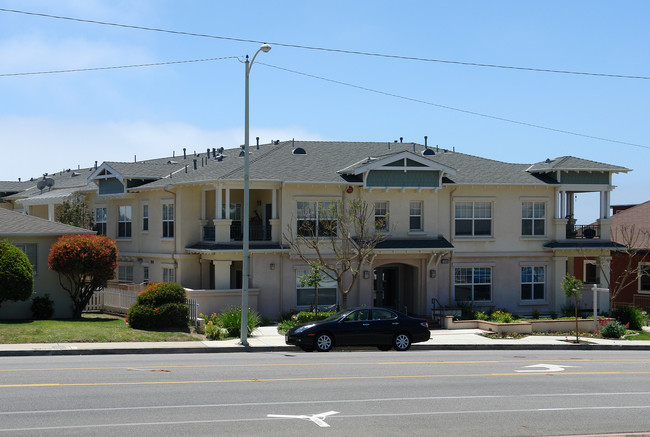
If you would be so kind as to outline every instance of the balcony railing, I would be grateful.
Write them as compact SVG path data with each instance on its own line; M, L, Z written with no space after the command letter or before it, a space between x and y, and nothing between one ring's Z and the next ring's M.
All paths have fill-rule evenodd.
M271 225L250 224L249 235L250 241L271 241ZM234 220L230 228L230 240L239 241L243 240L242 223ZM202 241L207 242L216 242L216 237L215 226L202 226Z
M573 224L569 223L566 230L566 239L589 239L600 238L600 226L596 224L584 225Z
M249 237L250 241L271 241L271 225L253 224L252 222L249 226ZM239 221L233 221L230 228L230 236L231 240L238 241L243 240L243 224Z

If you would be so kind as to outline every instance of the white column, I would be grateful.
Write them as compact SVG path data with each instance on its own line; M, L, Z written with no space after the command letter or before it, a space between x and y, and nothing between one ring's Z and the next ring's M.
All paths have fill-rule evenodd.
M226 188L225 191L226 191L225 200L225 219L230 219L230 188Z
M276 189L272 189L272 208L271 219L276 219L277 217L277 191Z
M565 218L567 214L566 209L566 192L562 190L561 192L560 190L561 201L560 199L561 205L560 214L560 218Z
M50 221L54 221L54 204L48 204L48 220Z
M222 189L221 185L220 185L216 187L215 193L215 218L218 219L223 219L223 211L222 204L223 202Z
M572 218L576 218L574 216L575 212L574 209L575 197L575 193L571 192L567 192L567 204L568 212L567 212Z
M206 190L204 189L202 190L201 191L201 220L205 220L206 218Z

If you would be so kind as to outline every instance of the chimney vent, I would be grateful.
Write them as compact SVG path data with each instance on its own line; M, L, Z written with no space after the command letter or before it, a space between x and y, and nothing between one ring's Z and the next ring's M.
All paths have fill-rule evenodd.
M257 146L256 146L259 151L259 140L260 140L259 136L257 137L256 138Z
M194 170L197 170L197 159L193 159L193 164Z
M425 142L425 148L427 148L428 138L425 134L424 138Z
M185 160L187 158L186 153L186 148L183 148L183 154Z

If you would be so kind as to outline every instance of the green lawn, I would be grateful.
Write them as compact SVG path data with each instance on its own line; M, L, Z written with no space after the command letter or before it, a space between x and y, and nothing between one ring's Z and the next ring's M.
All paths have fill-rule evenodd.
M635 331L633 332L638 332L638 335L631 335L627 334L627 335L623 337L628 340L636 341L637 340L650 340L650 332L644 331Z
M182 331L148 331L132 329L125 322L123 318L101 314L84 314L80 320L40 320L0 321L0 344L19 343L50 343L91 342L145 342L168 341L196 341L203 340L202 336L190 333L189 329Z

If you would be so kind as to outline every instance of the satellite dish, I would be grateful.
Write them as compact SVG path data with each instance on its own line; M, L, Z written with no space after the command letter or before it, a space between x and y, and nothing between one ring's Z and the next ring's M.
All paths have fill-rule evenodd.
M42 191L47 185L45 180L40 180L37 184L37 188Z
M46 178L45 180L46 186L50 188L54 186L55 182L54 179L50 178Z

